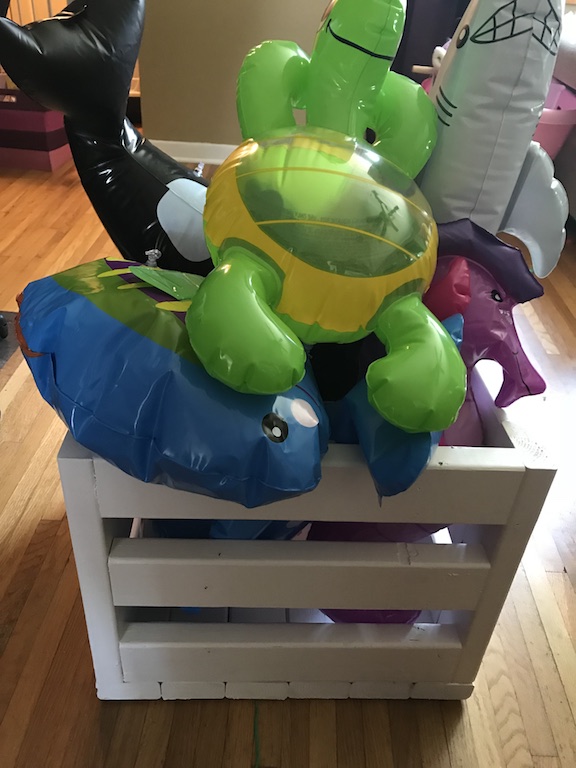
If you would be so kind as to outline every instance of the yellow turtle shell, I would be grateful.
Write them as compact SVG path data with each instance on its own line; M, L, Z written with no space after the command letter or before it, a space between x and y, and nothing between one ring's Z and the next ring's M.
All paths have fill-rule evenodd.
M204 219L208 245L216 265L224 259L229 246L241 244L276 269L283 280L282 296L275 310L308 344L323 341L349 341L367 335L385 302L409 293L423 293L430 283L436 266L437 231L429 205L415 183L365 144L335 132L306 127L275 134L257 142L249 139L234 151L217 172L208 191Z

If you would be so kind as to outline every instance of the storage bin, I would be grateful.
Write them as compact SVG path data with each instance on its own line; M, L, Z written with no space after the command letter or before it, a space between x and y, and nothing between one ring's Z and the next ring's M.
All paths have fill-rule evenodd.
M53 171L70 159L71 153L66 134L63 117L61 113L45 109L18 90L5 88L0 88L0 167Z
M557 80L553 79L545 104L544 109L534 135L533 140L539 143L549 156L554 159L567 139L573 127L576 123L576 93Z
M379 503L358 446L332 445L323 464L323 479L315 492L265 507L251 509L138 481L89 453L67 436L60 450L59 465L100 699L298 698L406 698L463 699L470 695L481 660L556 470L539 449L533 458L515 445L514 428L495 407L483 383L476 376L474 386L488 441L488 448L441 447L411 490ZM234 541L149 539L129 535L138 527L133 519L187 519L350 520L449 524L447 543L396 544L306 541ZM423 609L425 613L415 625L331 624L316 609L320 608ZM179 606L197 606L197 613L180 611Z

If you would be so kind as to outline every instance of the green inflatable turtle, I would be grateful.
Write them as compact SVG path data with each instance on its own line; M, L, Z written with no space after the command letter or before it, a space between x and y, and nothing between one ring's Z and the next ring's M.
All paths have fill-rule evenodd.
M371 364L367 377L370 402L385 419L408 431L435 431L447 427L455 418L465 395L465 368L450 336L420 302L436 268L437 231L429 206L412 179L433 143L433 130L423 140L419 126L413 154L402 151L403 141L385 125L382 88L401 35L402 4L398 2L337 0L325 18L310 61L291 43L265 43L248 56L239 80L239 111L244 133L253 134L222 165L209 188L205 211L205 234L216 268L201 285L188 313L190 341L209 374L237 390L256 393L284 392L304 376L305 344L333 341L346 343L374 332L386 346L388 356ZM306 126L295 126L291 107L307 107ZM371 147L359 135L372 126L377 134L377 144ZM282 54L275 70L266 57L274 52ZM255 87L266 109L250 101ZM362 11L379 15L358 21ZM355 77L354 84L342 79L348 72ZM332 71L330 62L340 62L338 71Z

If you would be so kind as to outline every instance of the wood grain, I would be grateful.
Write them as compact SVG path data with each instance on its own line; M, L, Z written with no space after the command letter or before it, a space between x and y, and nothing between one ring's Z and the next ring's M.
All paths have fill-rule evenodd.
M337 763L337 724L336 701L310 701L309 750L310 755L309 762L310 768L333 768Z
M388 701L271 701L257 703L259 750L254 749L254 702L104 702L95 698L94 677L54 455L65 429L37 393L26 366L18 353L0 370L0 734L1 768L150 768L192 766L216 768L253 768L258 755L260 768L572 768L576 763L576 503L573 487L573 435L576 428L576 245L570 244L563 255L558 268L544 283L545 296L516 311L525 349L548 380L547 394L512 405L529 429L544 435L559 449L560 470L485 657L472 698L465 702ZM71 266L116 252L81 188L71 163L51 173L0 170L0 310L16 311L15 295L30 281Z

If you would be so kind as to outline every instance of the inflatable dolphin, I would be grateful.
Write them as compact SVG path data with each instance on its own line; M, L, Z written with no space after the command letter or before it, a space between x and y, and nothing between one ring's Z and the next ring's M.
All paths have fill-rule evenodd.
M144 139L125 116L131 80L140 45L144 16L144 0L75 0L55 17L21 27L6 18L0 18L0 63L22 91L44 106L64 112L66 130L80 179L105 228L125 258L157 265L165 268L205 275L213 266L204 242L202 217L207 184L198 174L185 168Z
M545 276L555 267L565 240L564 226L568 212L566 193L553 176L553 166L545 152L531 141L545 102L552 76L560 36L562 0L472 0L457 29L439 68L430 92L438 117L438 141L435 149L419 180L421 188L431 205L437 221L443 223L468 218L493 234L504 230L516 235L529 247L535 272L540 278Z
M204 370L190 348L181 303L171 301L171 296L149 287L130 272L131 261L98 260L28 284L20 298L17 331L21 348L43 398L57 411L78 442L136 478L239 503L251 508L315 489L321 477L321 459L328 446L328 420L311 374L284 394L267 396L241 395L214 380ZM203 279L189 274L190 282Z

